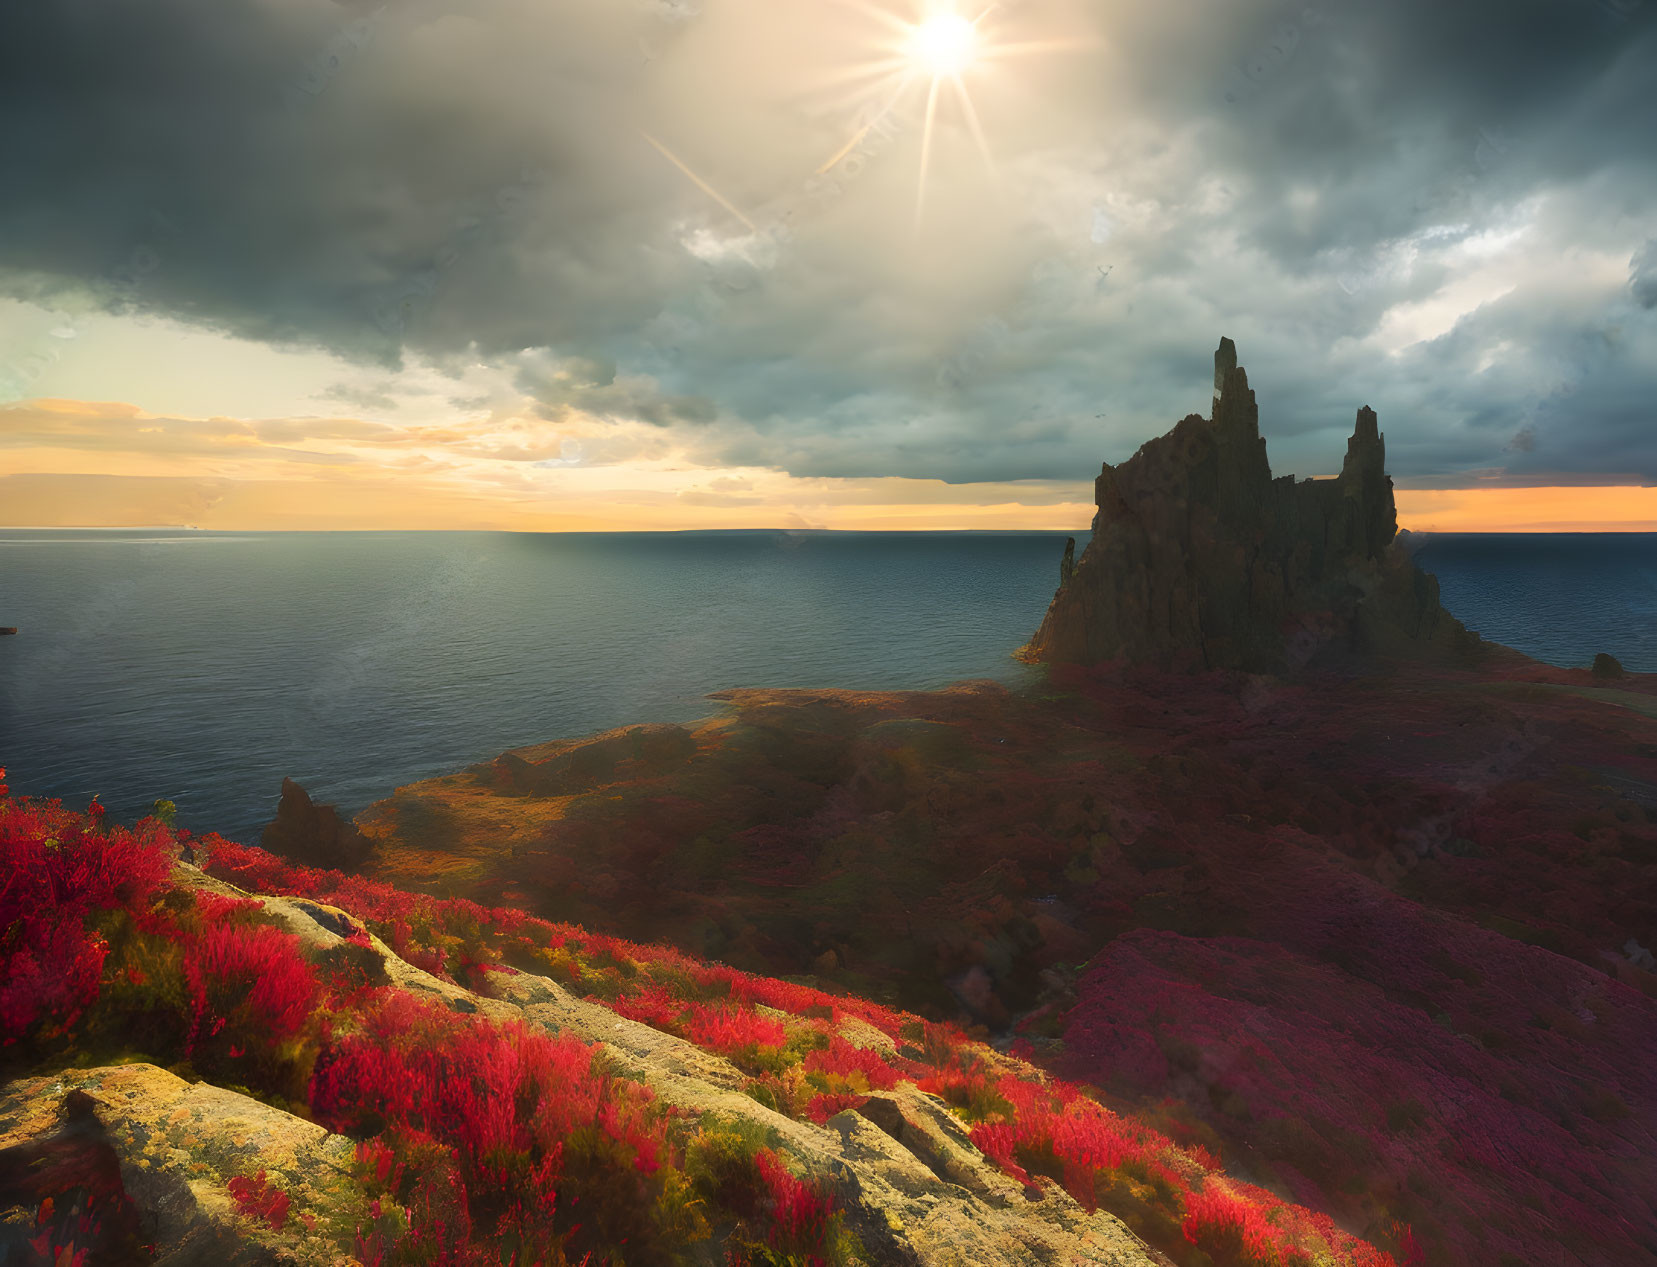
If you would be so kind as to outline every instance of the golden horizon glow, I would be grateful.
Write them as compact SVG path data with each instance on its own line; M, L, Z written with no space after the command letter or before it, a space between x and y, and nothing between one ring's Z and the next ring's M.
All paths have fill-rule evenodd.
M969 485L894 476L856 478L797 476L775 467L722 465L649 424L596 417L571 408L555 421L509 410L398 426L343 417L228 418L157 415L127 404L44 398L0 407L0 440L7 458L0 480L0 528L196 526L228 530L423 530L590 531L732 529L919 530L1030 530L1085 533L1094 513L1091 482L1063 480L986 481ZM1397 490L1399 526L1415 532L1657 532L1657 487L1641 487L1604 472L1592 483Z
M793 490L786 476L762 505L698 505L696 488L673 492L621 487L639 481L621 468L613 488L588 490L567 499L501 499L490 490L354 478L320 481L117 474L109 470L79 474L32 472L0 477L0 531L31 529L111 529L191 526L220 531L517 531L540 532L751 530L904 531L1040 531L1078 535L1086 533L1093 507L1084 503L1082 489L1044 506L990 499L1007 496L1007 486L946 486L937 481L896 479L797 481L812 488ZM1628 486L1551 486L1501 489L1397 490L1400 528L1417 533L1657 533L1657 489ZM730 477L710 470L684 473L704 483ZM904 500L955 495L961 501Z
M1394 491L1400 527L1414 532L1443 533L1657 532L1657 487L1610 483L1597 485L1551 485L1424 490L1400 488Z

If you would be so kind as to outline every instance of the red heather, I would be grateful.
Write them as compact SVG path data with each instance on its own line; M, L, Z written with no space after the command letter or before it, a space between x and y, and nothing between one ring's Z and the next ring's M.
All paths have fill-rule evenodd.
M679 1018L685 1009L683 1004L671 996L664 986L651 986L617 999L611 1006L619 1014L661 1030L676 1032Z
M141 839L129 830L89 831L86 820L57 806L0 800L0 929L10 930L0 944L0 1046L12 1045L43 1023L58 1032L67 1031L96 999L108 946L87 924L101 912L142 907L168 876L169 864L154 839Z
M1278 1241L1279 1231L1267 1223L1258 1208L1239 1201L1220 1191L1205 1191L1190 1198L1183 1230L1187 1239L1210 1254L1243 1267L1310 1267L1310 1259L1298 1250L1284 1248Z
M881 1090L889 1089L896 1085L899 1074L877 1051L857 1047L837 1035L832 1037L828 1048L809 1052L802 1063L806 1074L823 1074L849 1080L859 1075L870 1089Z
M593 1049L571 1038L552 1038L518 1024L497 1026L394 991L383 991L364 1013L358 1031L340 1038L319 1057L311 1086L311 1105L319 1121L335 1130L359 1135L384 1133L388 1143L371 1141L358 1150L358 1159L382 1185L397 1182L393 1153L435 1157L455 1173L418 1197L432 1243L461 1236L457 1220L494 1222L494 1234L551 1243L569 1233L554 1228L554 1219L571 1205L562 1193L579 1159L571 1155L571 1139L581 1139L579 1164L591 1172L575 1177L619 1192L623 1166L640 1176L650 1176L668 1158L666 1141L649 1090L596 1071ZM571 1224L582 1217L582 1208L568 1208Z
M228 1013L234 1011L243 1023L238 1032L257 1034L266 1042L282 1042L299 1034L317 1001L318 989L312 969L300 953L297 938L268 926L242 927L212 923L187 950L182 964L194 1011L190 1043L221 1031Z
M825 1124L830 1118L843 1111L858 1109L868 1102L867 1096L853 1092L819 1093L809 1101L805 1110L807 1118L820 1125Z
M773 1229L770 1238L771 1247L785 1251L804 1252L811 1267L822 1267L826 1260L818 1253L827 1238L833 1213L833 1198L819 1193L788 1171L776 1154L763 1148L755 1155L755 1166L766 1190L768 1204L772 1210Z
M266 1182L266 1172L260 1171L255 1177L235 1176L228 1181L227 1189L236 1200L243 1213L250 1217L267 1223L272 1230L281 1230L286 1221L290 1203L288 1195Z
M519 1261L558 1261L577 1238L597 1249L638 1244L667 1166L677 1166L650 1091L594 1069L592 1048L515 1025L497 1026L390 989L357 991L349 1007L307 1029L323 992L293 937L259 921L258 902L193 893L193 909L150 902L167 878L175 835L152 821L139 829L99 828L58 806L0 801L0 920L23 933L0 944L0 1025L7 1043L30 1038L47 1019L65 1029L97 997L109 950L93 926L101 912L126 910L140 935L178 945L195 1044L221 1033L233 1057L291 1039L321 1044L310 1085L311 1109L323 1124L365 1137L356 1154L362 1179L401 1207L408 1228L388 1246L384 1226L363 1230L359 1257L462 1261L484 1242ZM1188 1243L1232 1267L1301 1267L1313 1235L1329 1244L1340 1267L1392 1267L1392 1258L1339 1231L1328 1217L1288 1205L1266 1191L1201 1175L1213 1158L1182 1159L1165 1136L1106 1111L1071 1085L992 1075L955 1027L928 1024L918 1032L926 1063L888 1060L827 1031L840 1012L860 1017L892 1036L914 1035L913 1019L870 1004L694 961L669 948L641 946L470 903L403 894L387 885L284 864L264 853L208 838L209 866L244 885L317 898L379 925L408 958L483 981L505 946L557 959L600 985L657 974L668 982L637 985L613 1006L725 1054L788 1050L788 1029L758 1005L816 1017L828 1047L806 1053L801 1072L816 1091L804 1113L821 1121L912 1074L975 1118L972 1141L1017 1178L1054 1177L1091 1209L1124 1173L1160 1192ZM755 1157L770 1248L796 1262L821 1263L834 1218L831 1200L764 1151ZM259 1176L234 1180L231 1192L251 1216L282 1226L288 1199ZM146 975L136 964L117 963L110 979L141 987ZM1420 1257L1406 1228L1395 1233L1415 1266Z
M695 1044L727 1055L760 1047L781 1048L787 1044L787 1031L781 1022L759 1015L750 1009L730 1006L709 1006L697 1004L691 1007L685 1023L685 1036Z

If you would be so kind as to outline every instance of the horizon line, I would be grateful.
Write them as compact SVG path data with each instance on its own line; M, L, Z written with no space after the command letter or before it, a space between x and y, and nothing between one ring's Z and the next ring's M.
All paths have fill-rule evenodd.
M1080 528L849 528L805 527L800 526L560 529L456 527L344 527L295 528L204 527L180 524L84 525L0 525L0 532L162 532L248 535L423 533L556 536L774 533L839 535L958 535L972 533L986 535L1090 535L1091 525ZM1657 525L1647 528L1565 528L1543 527L1507 528L1398 528L1396 536L1472 536L1657 535Z

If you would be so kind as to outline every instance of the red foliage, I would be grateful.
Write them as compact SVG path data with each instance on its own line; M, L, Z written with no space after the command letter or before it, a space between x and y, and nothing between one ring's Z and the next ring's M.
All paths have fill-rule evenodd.
M679 1032L678 1020L685 1010L684 1004L671 996L664 986L649 986L617 999L609 1005L621 1015L672 1034Z
M697 1045L728 1055L750 1052L763 1047L780 1049L786 1045L787 1033L782 1023L739 1006L711 1006L696 1004L688 1009L684 1022L684 1037Z
M44 927L32 920L25 922L23 943L3 955L3 977L0 981L0 1045L14 1044L43 1019L66 1031L97 998L104 960L109 946L97 934L88 934L76 922Z
M194 1010L187 1054L201 1038L219 1035L228 1020L235 1019L234 1034L258 1036L263 1043L278 1043L296 1036L306 1024L317 999L318 987L312 968L299 951L298 938L265 925L245 927L213 923L187 946L182 966Z
M1183 1229L1186 1238L1228 1267L1310 1267L1311 1259L1301 1250L1283 1245L1280 1230L1267 1221L1259 1206L1241 1201L1224 1192L1210 1188L1189 1198Z
M822 1194L789 1172L775 1153L763 1148L755 1155L755 1166L765 1188L772 1219L771 1246L779 1251L804 1255L812 1267L822 1267L827 1262L822 1253L834 1213L832 1197Z
M55 1033L68 1030L96 998L108 945L87 924L100 912L141 907L166 878L170 865L153 837L141 838L125 828L96 832L86 820L56 806L0 799L0 960L0 1046L13 1045L43 1022Z
M245 1215L268 1224L272 1230L281 1230L286 1221L290 1203L288 1195L267 1182L266 1173L261 1170L255 1177L235 1176L228 1181L227 1188Z
M555 1039L520 1025L497 1026L453 1013L398 991L385 991L366 1012L358 1031L340 1039L319 1058L311 1089L312 1111L329 1128L361 1135L385 1132L383 1142L368 1144L357 1156L381 1184L396 1182L391 1152L433 1156L455 1173L424 1193L427 1233L439 1240L456 1237L459 1216L540 1241L562 1240L585 1212L571 1209L567 1223L554 1224L565 1213L560 1181L570 1175L572 1140L580 1140L583 1181L601 1182L607 1192L620 1194L627 1173L649 1177L667 1157L665 1134L647 1089L596 1072L593 1049L570 1038ZM613 1227L588 1230L619 1236Z
M1119 1117L1091 1101L1077 1097L1061 1103L1048 1089L1016 1079L1002 1078L995 1086L996 1093L1015 1110L1012 1120L975 1125L970 1136L976 1147L1026 1182L1031 1171L1059 1179L1073 1196L1090 1210L1097 1208L1096 1185L1101 1172L1114 1172L1130 1162L1162 1169L1161 1157L1174 1146L1165 1136ZM1170 1174L1173 1188L1183 1189L1185 1184Z
M836 1035L831 1038L829 1048L810 1051L803 1060L803 1069L808 1074L822 1074L850 1081L860 1076L869 1089L886 1090L896 1085L900 1074L877 1051L858 1047Z
M805 1111L808 1118L820 1125L826 1123L829 1118L848 1109L855 1110L868 1102L868 1097L854 1092L834 1092L815 1095L808 1103Z

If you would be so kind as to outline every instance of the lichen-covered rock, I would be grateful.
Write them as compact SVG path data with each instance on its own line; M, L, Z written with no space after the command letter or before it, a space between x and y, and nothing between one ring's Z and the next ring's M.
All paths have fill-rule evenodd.
M317 1125L240 1094L204 1083L191 1084L149 1063L64 1071L55 1077L24 1078L0 1087L0 1173L7 1159L42 1155L55 1144L105 1151L118 1163L120 1187L138 1214L140 1239L154 1245L157 1264L330 1264L346 1260L340 1248L363 1215L360 1193L347 1174L353 1143ZM263 1171L267 1191L286 1197L278 1217L252 1217L232 1192L233 1180L255 1180ZM20 1207L22 1193L9 1198Z
M650 1087L661 1100L695 1114L712 1113L765 1126L800 1171L831 1182L850 1228L879 1264L976 1264L985 1267L1018 1267L1033 1262L1060 1262L1081 1267L1150 1267L1157 1259L1120 1220L1103 1211L1089 1214L1058 1186L1048 1189L1036 1201L974 1148L941 1102L908 1086L882 1095L890 1108L886 1120L844 1112L822 1126L777 1114L741 1091L748 1079L727 1059L573 994L551 979L523 972L492 975L490 998L411 966L371 933L367 938L395 987L498 1022L520 1021L551 1034L570 1034L601 1044L623 1072ZM326 949L344 940L337 930L346 913L311 901L250 895L181 864L179 878L215 892L257 900L309 946ZM866 1025L848 1021L841 1030L849 1041L888 1046L891 1040Z
M1097 481L1092 541L1057 594L1025 655L1034 660L1081 664L1123 660L1176 668L1227 668L1270 673L1298 667L1326 648L1396 654L1472 652L1479 643L1439 605L1437 583L1395 545L1396 513L1376 414L1361 408L1340 476L1327 480L1273 479L1259 428L1257 405L1231 339L1223 339L1215 358L1215 397L1211 418L1192 414L1118 467L1105 464Z

